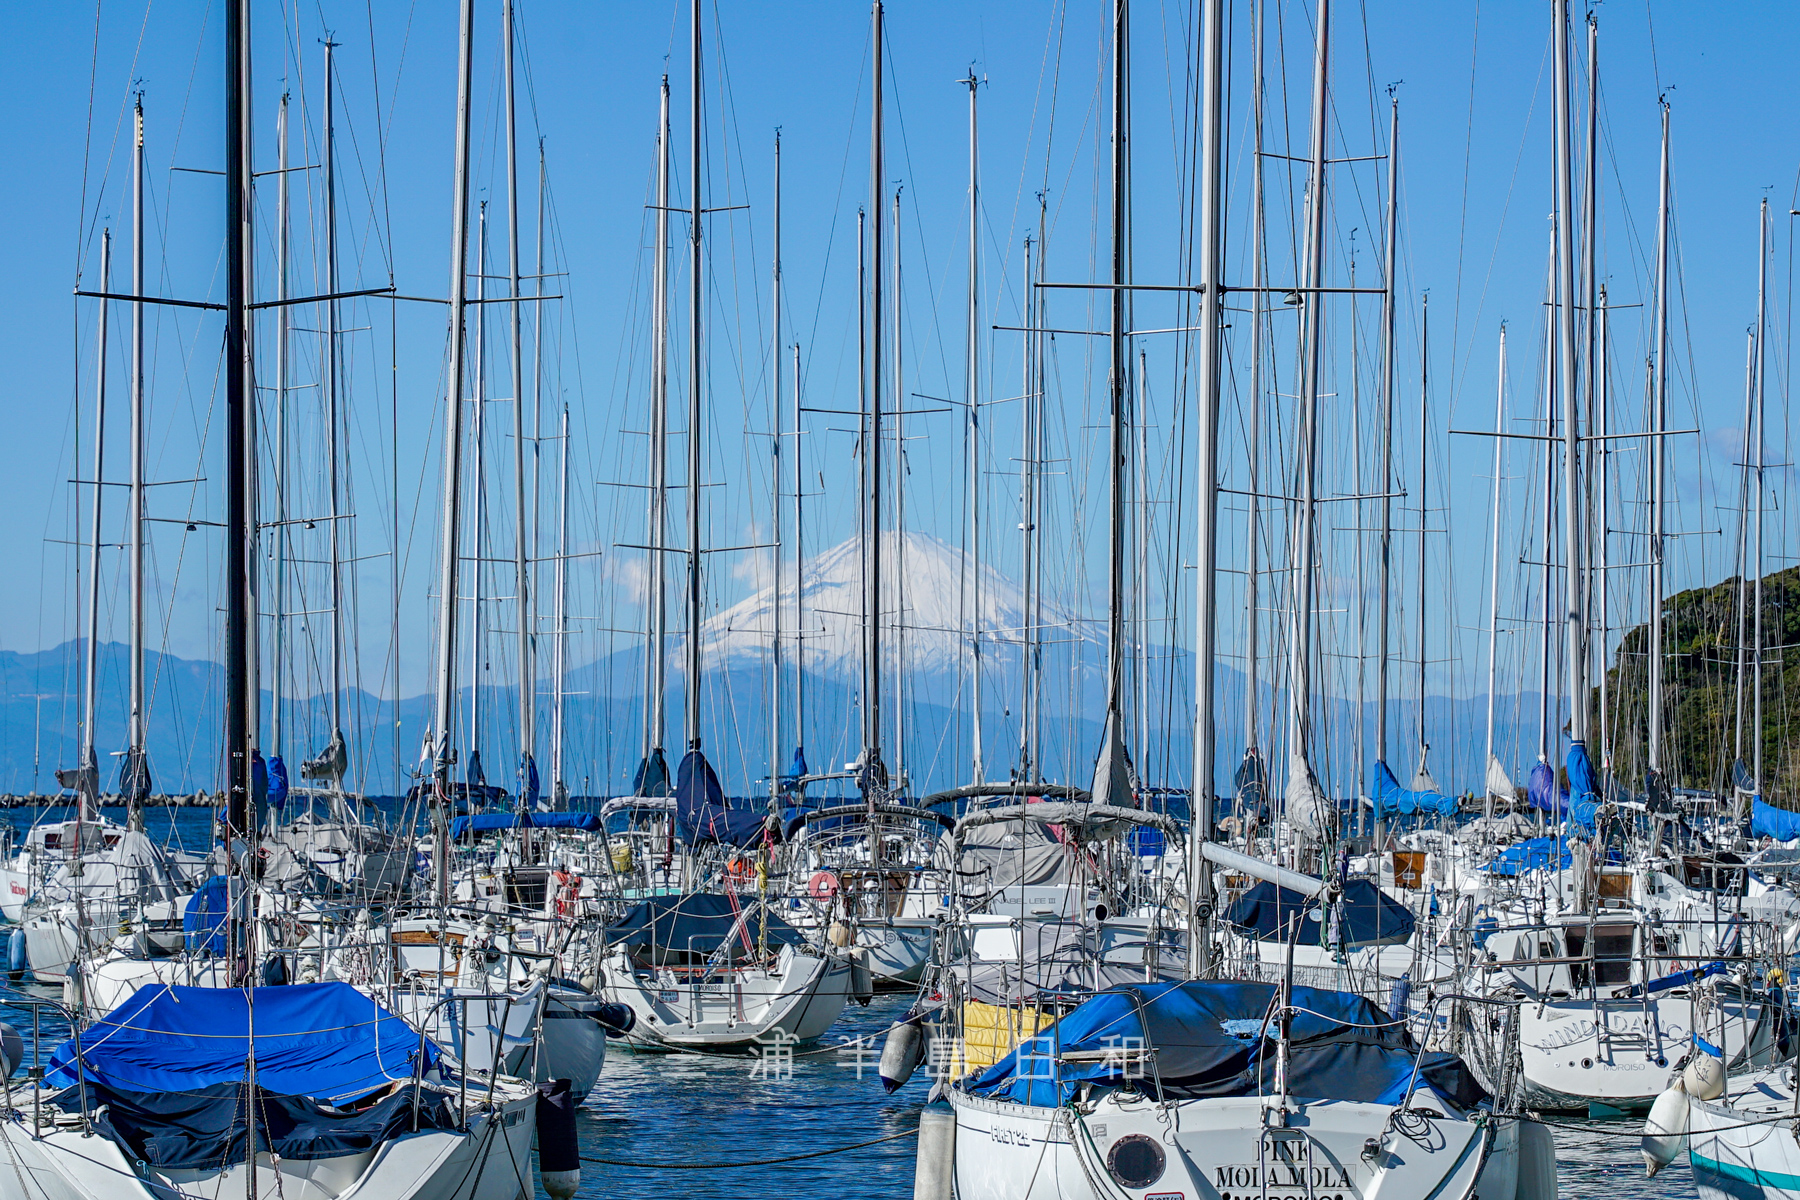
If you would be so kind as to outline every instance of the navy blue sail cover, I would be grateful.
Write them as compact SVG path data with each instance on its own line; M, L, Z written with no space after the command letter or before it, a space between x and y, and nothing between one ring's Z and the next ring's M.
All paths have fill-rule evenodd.
M762 811L732 808L727 801L715 771L700 750L688 751L679 764L675 791L677 822L683 843L690 846L712 843L746 849L760 840L764 829L764 816Z
M1372 769L1374 801L1380 812L1407 815L1420 812L1453 815L1457 810L1456 798L1433 791L1403 789L1384 760L1377 760Z
M1273 1018L1279 989L1271 984L1228 980L1126 985L1097 995L961 1086L971 1094L1044 1107L1067 1104L1081 1083L1131 1086L1159 1100L1265 1096L1273 1093L1278 1034ZM1350 993L1293 987L1288 1094L1297 1101L1342 1101L1397 1105L1406 1100L1418 1048L1402 1022L1396 1022L1372 1002ZM1428 1095L1451 1107L1467 1109L1488 1098L1459 1056L1428 1052L1420 1058L1415 1095ZM1152 1061L1131 1053L1135 1047L1155 1051ZM1065 1061L1064 1057L1083 1050L1085 1061Z
M1285 941L1292 935L1291 922L1301 913L1298 945L1326 945L1326 930L1319 900L1265 881L1259 883L1234 903L1226 916L1230 923L1242 932L1261 941ZM1368 880L1357 879L1349 881L1342 896L1340 943L1345 949L1402 943L1412 936L1416 918L1406 906L1387 896Z
M404 1022L346 983L326 982L251 989L148 985L83 1032L80 1039L81 1082L122 1094L189 1092L246 1080L246 1062L254 1047L257 1085L273 1094L336 1100L365 1095L390 1083L413 1079L415 1064L426 1070L438 1064L438 1050ZM55 1049L45 1081L54 1088L76 1086L76 1041L73 1037Z
M727 940L734 940L733 955L742 958L748 947L766 944L772 947L806 944L805 935L781 918L749 900L737 900L720 894L698 893L681 896L654 897L636 904L608 934L608 942L637 950L654 950L708 957L716 953ZM740 911L745 913L740 930ZM764 922L768 928L764 942Z

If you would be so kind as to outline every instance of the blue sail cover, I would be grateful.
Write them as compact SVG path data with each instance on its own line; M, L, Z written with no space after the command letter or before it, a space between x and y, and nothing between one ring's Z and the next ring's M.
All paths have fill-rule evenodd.
M678 769L675 794L677 821L683 842L689 846L711 843L743 848L757 842L763 830L763 815L760 811L732 809L726 803L716 774L700 750L692 750L685 755Z
M1540 761L1533 766L1528 785L1528 801L1531 807L1559 817L1564 815L1567 809L1568 798L1556 778L1555 773L1548 763Z
M1158 1100L1265 1096L1273 1091L1278 1038L1272 1017L1279 993L1274 984L1226 981L1130 984L1095 996L974 1078L958 1085L972 1094L1045 1107L1065 1105L1084 1080L1103 1085L1129 1084ZM1395 1105L1405 1101L1417 1048L1408 1032L1372 1002L1353 994L1298 986L1293 988L1288 1091L1298 1101L1331 1100ZM1457 1055L1429 1052L1421 1057L1417 1090L1466 1110L1487 1096ZM1059 1062L1059 1057L1077 1051L1100 1052L1099 1061ZM1153 1067L1126 1053L1134 1047L1155 1051Z
M1570 746L1566 756L1566 768L1571 793L1568 810L1569 819L1582 828L1590 831L1594 828L1600 797L1599 785L1592 761L1584 744L1577 742Z
M438 1051L406 1023L346 983L326 982L250 989L147 985L81 1034L82 1082L126 1094L187 1092L245 1081L247 1059L254 1044L257 1086L271 1093L335 1101L365 1095L394 1081L410 1080L422 1054L422 1070L437 1065ZM46 1080L53 1087L76 1086L75 1038L54 1050Z
M1800 813L1792 812L1770 805L1759 797L1752 800L1751 831L1754 837L1768 837L1784 842L1800 837Z
M1373 800L1379 812L1407 815L1419 812L1449 815L1457 811L1456 798L1432 791L1418 791L1402 788L1385 762L1377 759L1372 770Z
M1300 914L1299 945L1325 945L1325 929L1318 900L1263 880L1232 905L1226 917L1239 931L1260 941L1286 941L1296 914ZM1368 880L1351 880L1343 893L1340 938L1345 949L1404 943L1412 934L1416 921L1408 907L1387 896Z
M523 756L520 770L521 780L520 794L522 807L528 811L538 809L541 792L539 773L533 756L527 751Z
M284 807L289 792L290 784L288 773L282 756L273 754L268 761L269 788L267 802L270 807L279 810Z

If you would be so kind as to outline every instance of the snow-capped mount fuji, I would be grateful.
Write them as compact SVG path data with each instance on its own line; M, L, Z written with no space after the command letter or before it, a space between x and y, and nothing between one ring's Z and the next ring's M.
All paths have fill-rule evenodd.
M886 669L925 679L941 679L969 671L971 663L971 615L977 574L964 551L928 533L883 533L883 644ZM800 593L803 616L803 668L811 674L855 682L862 670L865 560L861 540L853 538L815 556L805 565ZM734 670L766 666L770 656L777 590L770 585L704 622L702 656L709 669ZM980 629L985 660L997 669L1015 669L1027 625L1026 597L1020 584L985 564L979 570ZM1104 657L1103 626L1080 619L1052 601L1040 600L1037 617L1039 631L1054 630L1055 638L1093 643ZM794 663L796 590L792 577L785 579L779 598L785 658Z

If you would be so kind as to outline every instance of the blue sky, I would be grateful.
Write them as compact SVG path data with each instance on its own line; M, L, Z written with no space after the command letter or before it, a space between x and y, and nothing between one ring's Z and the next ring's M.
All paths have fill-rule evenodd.
M94 307L68 294L97 282L99 227L127 225L129 93L141 85L150 119L151 291L214 299L221 293L217 177L170 170L218 165L217 6L106 0L22 9L0 49L0 154L11 184L1 195L0 355L7 364L0 474L11 516L0 532L15 584L0 596L0 649L41 649L75 635L70 478L89 472ZM1356 158L1385 151L1385 87L1399 81L1402 115L1400 472L1416 477L1419 295L1431 293L1433 518L1425 610L1434 692L1479 688L1486 595L1488 444L1444 431L1492 425L1496 330L1511 322L1514 416L1534 400L1550 203L1548 4L1417 5L1370 1L1335 10L1333 155ZM1793 11L1783 4L1696 5L1601 3L1603 265L1615 305L1649 301L1659 94L1673 106L1677 247L1669 424L1705 431L1671 448L1677 586L1723 577L1735 502L1745 326L1755 312L1755 204L1771 197L1770 462L1785 462L1790 209L1797 208ZM810 405L855 407L855 210L867 202L867 10L857 3L720 3L708 10L708 204L751 206L708 219L709 354L708 539L715 546L760 541L768 514L769 144L783 129L787 341L801 340ZM606 652L610 629L636 627L640 559L614 545L643 539L641 484L648 334L648 217L659 76L675 86L677 196L687 197L686 6L522 1L525 145L546 139L559 304L545 306L548 395L571 406L576 548L600 554L572 566L578 661ZM1019 325L1020 244L1047 192L1052 277L1083 280L1104 269L1106 4L893 4L888 11L890 183L902 185L906 391L962 396L967 70L982 77L984 325ZM321 34L339 41L343 280L434 297L446 288L456 20L452 3L255 3L257 166L273 166L275 106L285 86L316 137ZM438 306L345 305L351 482L360 682L384 694L394 686L390 528L400 526L399 690L412 695L427 686L443 337ZM1134 11L1136 271L1147 282L1182 271L1183 94L1193 41L1190 5L1138 3ZM1053 588L1093 606L1102 526L1098 426L1104 412L1103 342L1060 338L1052 399ZM1176 615L1146 639L1185 642L1191 527L1168 524L1189 503L1180 339L1144 337L1150 519L1146 607ZM185 313L151 318L151 478L218 477L217 321ZM178 655L216 657L217 536L158 524L153 636ZM937 412L909 427L907 523L958 540L964 471L959 416ZM1269 0L1268 149L1304 154L1312 6ZM802 442L816 487L806 537L820 549L853 531L849 419L818 417ZM477 12L477 188L492 204L490 270L504 272L497 121L498 3L482 0ZM1380 165L1334 167L1331 275L1345 282L1353 228L1361 281L1377 276ZM997 566L1015 564L1016 404L993 409L983 459ZM1249 5L1233 2L1232 262L1247 273ZM1325 490L1350 493L1348 306L1335 311ZM1615 429L1641 422L1646 309L1620 309L1614 321ZM1528 557L1527 452L1511 451L1501 558ZM295 392L295 506L317 505L317 423ZM985 332L987 397L1018 394L1018 335ZM212 482L156 489L156 516L217 518L223 508ZM767 567L751 554L714 558L711 606L739 599ZM1355 542L1338 533L1325 550L1332 597L1354 594ZM310 280L313 262L304 173L296 184L296 271ZM1101 328L1105 311L1059 296L1049 315L1057 328ZM116 553L109 551L102 636L125 636ZM1785 551L1786 475L1771 473L1770 552ZM1362 397L1373 382L1374 307L1356 324ZM113 414L123 412L122 308L113 312ZM1285 218L1270 218L1272 279L1292 257ZM1176 305L1146 299L1138 328L1181 325ZM1614 608L1642 617L1642 582L1621 574ZM1531 653L1515 638L1502 674L1531 682ZM310 379L317 337L295 334L296 379ZM495 436L493 488L510 488L508 440ZM1241 433L1227 432L1226 470L1239 481L1246 462ZM1299 192L1270 166L1271 213ZM1412 539L1399 550L1402 595L1415 590ZM1226 560L1242 562L1241 514L1230 513ZM1231 645L1241 634L1235 590L1222 601ZM522 183L529 263L535 165ZM112 424L112 477L122 478L123 423ZM1411 650L1411 599L1404 601L1398 651ZM1532 601L1507 569L1514 616ZM501 347L488 394L509 391ZM114 288L127 278L124 236L115 248ZM1241 379L1225 425L1241 430ZM317 690L316 658L294 686ZM273 289L265 230L261 290ZM1641 558L1621 533L1613 557ZM489 553L510 553L504 522ZM1628 451L1619 486L1637 487ZM272 176L258 194L273 217Z

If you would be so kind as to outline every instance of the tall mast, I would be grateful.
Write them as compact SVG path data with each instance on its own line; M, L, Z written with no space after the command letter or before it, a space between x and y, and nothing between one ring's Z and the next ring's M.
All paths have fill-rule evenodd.
M1382 364L1381 471L1378 482L1381 495L1378 569L1375 734L1375 758L1386 762L1387 740L1392 541L1392 447L1396 391L1397 337L1397 270L1398 100L1390 87L1390 127L1384 236L1384 291L1382 299ZM1377 809L1377 836L1385 846L1385 818ZM1317 298L1308 296L1307 303L1312 304Z
M702 1L692 0L690 167L690 378L687 435L688 461L688 558L686 715L685 732L687 747L690 752L701 748L700 714L701 668L701 564L702 434L703 334L702 191Z
M780 132L777 128L774 143L773 212L773 249L771 275L772 305L770 415L772 423L771 446L772 597L771 670L769 722L769 787L772 806L779 803L781 783L782 699L782 523L781 519L783 350L781 338L781 313L782 297Z
M1257 0L1253 11L1252 98L1253 117L1251 242L1251 309L1249 451L1246 459L1249 473L1246 524L1245 659L1246 684L1244 717L1246 756L1259 751L1257 711L1259 702L1260 566L1261 410L1265 272L1263 244L1265 235L1264 214L1263 134L1264 104L1263 58L1264 6Z
M288 139L289 96L285 91L278 107L277 124L278 151L276 257L277 299L284 302L276 309L277 335L275 350L276 372L275 495L274 582L272 633L274 667L271 673L271 754L278 756L284 752L284 689L286 669L287 516L287 404L289 385L289 342L291 334L291 316L288 304L291 239Z
M1310 762L1311 643L1313 638L1313 565L1316 537L1317 414L1321 371L1325 204L1330 0L1318 0L1313 88L1310 162L1302 303L1303 334L1300 433L1297 461L1300 484L1293 561L1293 613L1290 637L1290 713L1288 803L1291 817L1322 826L1327 819ZM1295 801L1312 808L1312 812L1295 813ZM1394 280L1390 274L1386 282L1391 297Z
M137 816L136 804L148 792L149 778L146 750L144 578L146 542L145 479L146 412L145 407L145 303L139 298L131 302L130 531L130 632L128 746L120 784L131 816ZM144 146L145 124L141 90L134 105L132 220L132 293L135 298L145 296Z
M246 0L225 0L225 165L227 306L225 332L226 580L224 745L227 786L227 827L242 835L252 831L254 806L251 785L252 716L248 706L253 699L251 669L254 628L250 603L256 516L251 502L252 398L249 388L249 225L253 217L245 121L249 110L247 90L249 63Z
M970 598L970 639L973 707L973 747L972 782L984 782L983 711L982 596L980 416L980 339L979 334L980 294L979 175L977 97L980 82L972 63L967 77L962 81L968 89L968 262L965 399L967 420L968 466L968 510L971 569Z
M1599 165L1598 142L1598 102L1597 13L1591 6L1587 14L1587 109L1582 219L1582 300L1585 311L1582 373L1589 433L1604 435L1598 424L1600 384L1597 375L1598 332L1597 271ZM1584 616L1594 603L1593 590L1604 587L1605 572L1587 571L1584 553L1582 588L1584 672L1591 669L1604 680L1607 632L1602 623L1597 630L1597 646L1591 646ZM1603 526L1596 525L1595 478L1591 470L1583 478L1584 487L1582 519L1585 538L1589 546L1604 539ZM1610 759L1603 731L1596 745L1603 773ZM1592 452L1597 459L1606 444L1602 437L1594 440ZM1578 701L1585 709L1587 701L1585 687ZM1599 662L1587 661L1597 650ZM1600 692L1603 704L1605 688L1602 682Z
M1759 211L1758 309L1756 343L1756 408L1754 460L1757 487L1754 532L1755 583L1754 588L1753 636L1756 654L1753 666L1753 726L1754 732L1752 778L1754 795L1761 796L1764 777L1763 651L1764 497L1766 391L1767 275L1769 227L1768 202L1765 196Z
M553 578L555 640L553 646L551 757L553 776L553 792L558 809L566 803L565 736L565 696L567 595L568 519L568 481L569 427L567 406L562 411L559 434L558 510L558 546Z
M1750 562L1752 532L1750 528L1752 441L1756 433L1755 411L1756 385L1757 328L1753 326L1746 329L1746 350L1743 428L1743 454L1740 464L1740 504L1735 554L1735 566L1738 577L1735 602L1734 738L1733 765L1731 774L1734 790L1737 783L1737 766L1744 761L1745 709L1745 692L1748 673L1748 596L1752 566Z
M1554 517L1556 501L1555 476L1556 458L1551 444L1557 429L1554 378L1556 363L1554 344L1556 314L1547 306L1543 330L1543 417L1545 424L1543 470L1541 483L1543 508L1541 533L1542 557L1540 582L1542 659L1540 670L1539 758L1548 764L1551 750L1551 693L1555 647L1552 635L1554 600L1552 594ZM1552 260L1546 279L1547 293L1554 296L1554 264Z
M1582 500L1576 311L1577 306L1574 222L1570 56L1567 0L1554 0L1556 93L1557 333L1563 432L1565 591L1565 662L1571 750L1586 747L1589 713L1586 683L1585 576L1584 539L1586 514Z
M1599 660L1596 671L1599 707L1598 734L1603 773L1610 778L1612 772L1612 745L1606 662L1610 624L1608 593L1609 572L1609 444L1606 439L1609 431L1608 323L1607 290L1603 284L1598 289L1595 319L1598 326L1594 374L1595 414L1593 431L1597 438L1594 456L1594 486L1597 494L1595 524L1595 570L1596 620Z
M667 575L665 556L668 521L668 464L667 459L669 303L668 285L671 152L671 93L667 74L661 80L657 167L656 246L652 275L653 309L651 424L651 480L648 515L650 552L648 590L648 644L645 658L647 707L644 752L646 765L663 749L667 725L666 703Z
M1017 778L1030 783L1037 778L1035 719L1037 648L1037 628L1035 618L1035 587L1039 458L1038 427L1040 410L1036 371L1039 292L1033 255L1035 238L1029 233L1024 240L1025 298L1022 370L1021 515L1021 578L1023 608L1020 741Z
M99 614L100 593L102 518L105 460L104 451L107 393L107 366L109 301L101 300L98 316L92 499L91 503L83 682L83 736L78 768L78 803L86 816L93 819L100 787L96 746ZM100 292L110 292L111 235L109 227L103 231L100 268Z
M1428 768L1425 709L1428 655L1427 647L1426 599L1428 502L1429 396L1429 293L1421 297L1421 375L1419 443L1420 447L1420 484L1418 545L1419 589L1417 624L1419 662L1418 667L1418 710L1417 714L1418 766L1413 785L1416 790L1434 790Z
M485 362L487 250L487 201L481 201L478 212L475 339L471 367L473 379L473 414L470 485L474 491L470 535L470 644L468 649L470 669L469 730L469 751L464 780L470 784L484 781L479 759L481 736L481 690L484 650L483 639L484 569L486 562L485 416L487 399Z
M340 494L340 425L339 308L337 299L327 299L323 381L325 394L327 480L328 490L330 633L330 717L333 743L342 739L343 650L342 589L339 500ZM335 180L333 52L337 44L328 35L324 42L324 106L322 140L322 169L324 193L324 230L327 295L334 297L339 292Z
M872 804L887 785L881 747L882 674L880 626L883 571L881 538L883 449L882 407L883 371L883 137L884 96L883 85L883 0L874 0L871 11L873 67L870 170L870 225L868 241L871 267L869 288L870 318L866 328L870 349L868 377L869 403L864 465L866 480L864 527L865 549L864 620L863 752L859 783L865 798Z
M1224 316L1224 251L1223 174L1225 103L1223 0L1205 0L1203 22L1204 98L1202 120L1200 245L1201 261L1200 403L1198 407L1197 568L1195 716L1189 875L1194 891L1195 911L1210 911L1212 899L1212 870L1200 855L1199 846L1211 840L1215 806L1215 750L1217 719L1215 699L1218 530L1218 423L1222 385L1222 347ZM1190 931L1189 975L1201 977L1212 968L1210 929Z
M804 554L802 541L803 529L803 470L800 437L802 426L801 350L797 341L793 346L792 367L793 390L792 399L793 429L796 440L794 445L792 473L794 520L792 536L795 622L794 703L794 741L797 759L804 759L805 724L804 687L805 679Z
M1485 751L1483 763L1484 791L1483 811L1490 824L1493 814L1494 789L1490 784L1492 765L1496 760L1494 735L1496 712L1498 596L1499 588L1499 531L1504 438L1495 436L1493 449L1490 500L1490 576L1489 625L1487 643L1487 700L1485 726ZM1496 411L1495 430L1497 435L1504 432L1507 372L1506 329L1503 322L1500 328L1497 362Z
M514 559L516 595L520 757L518 770L520 803L524 803L531 789L530 778L535 770L535 615L530 556L532 530L528 522L527 491L525 401L522 313L523 309L518 186L515 67L515 12L513 0L503 0L507 191L510 286L510 348L514 486ZM537 430L534 422L530 433L534 446Z
M893 478L895 548L889 610L896 618L892 641L894 691L892 738L893 776L903 788L905 784L906 728L906 586L907 582L906 557L905 417L903 363L903 313L901 223L901 186L895 186L892 204L891 337L894 463Z
M444 487L439 569L437 649L433 760L436 830L434 866L440 904L448 902L448 810L451 767L456 759L453 726L459 581L460 490L467 283L470 120L474 0L461 0L459 19L458 94L453 190L454 196L450 280L450 357L446 390L445 443L442 466Z
M1105 725L1091 793L1096 802L1131 805L1123 733L1125 646L1125 461L1130 448L1126 424L1130 393L1127 336L1128 233L1129 107L1129 0L1114 0L1111 90L1111 165L1110 283L1107 585L1108 589L1108 645Z
M1656 266L1653 384L1649 424L1650 440L1649 587L1648 714L1647 764L1649 771L1660 777L1663 771L1663 680L1664 498L1666 463L1663 432L1666 420L1668 332L1668 240L1670 220L1670 109L1663 99Z

